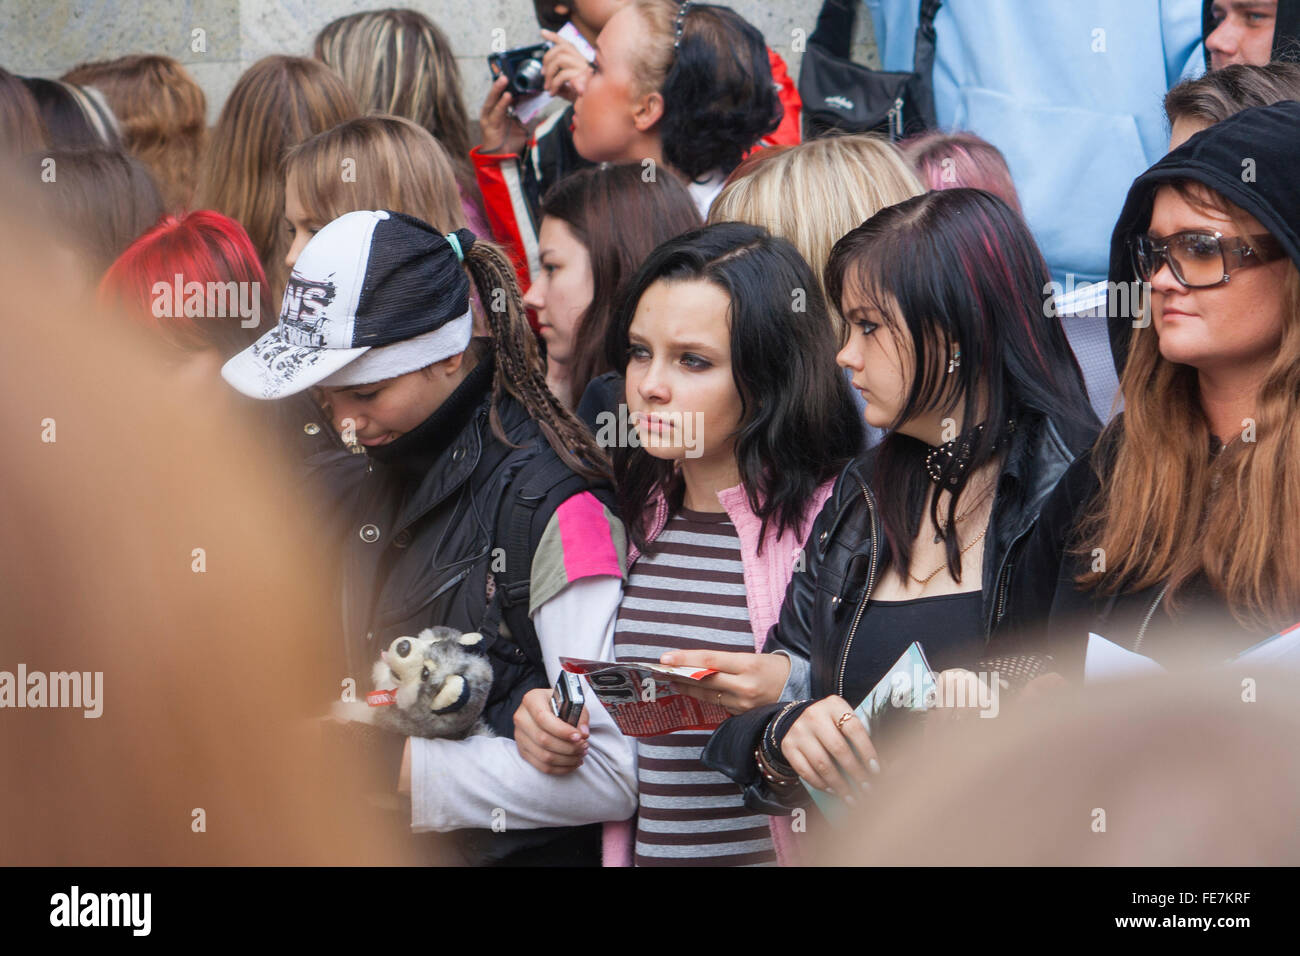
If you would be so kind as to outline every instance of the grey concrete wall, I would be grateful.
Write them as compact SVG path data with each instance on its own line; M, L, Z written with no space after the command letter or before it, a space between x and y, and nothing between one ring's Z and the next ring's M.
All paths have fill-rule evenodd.
M503 30L506 43L512 47L537 41L537 26L531 0L412 0L408 3L358 0L213 0L52 0L0 0L0 64L16 74L56 77L77 63L139 52L156 52L173 56L185 64L207 95L209 119L212 123L241 72L258 59L273 52L308 56L316 31L336 17L361 10L405 5L425 13L447 33L457 54L470 116L475 118L490 82L486 59L498 30ZM736 0L728 4L757 26L797 79L800 60L799 40L812 30L820 0ZM860 62L878 66L865 7L857 25L855 55Z

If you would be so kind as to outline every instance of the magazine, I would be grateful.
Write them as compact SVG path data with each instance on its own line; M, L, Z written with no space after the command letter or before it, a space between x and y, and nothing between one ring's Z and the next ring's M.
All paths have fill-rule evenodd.
M854 711L865 727L874 747L879 754L897 727L902 716L919 714L934 707L937 699L937 689L933 674L920 644L914 640ZM823 814L831 821L847 810L841 800L811 786L801 778L801 782Z

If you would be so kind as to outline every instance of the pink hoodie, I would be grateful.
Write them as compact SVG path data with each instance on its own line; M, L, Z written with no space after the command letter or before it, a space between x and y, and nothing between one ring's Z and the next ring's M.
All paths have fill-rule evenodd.
M793 573L795 563L815 519L832 491L834 479L818 487L810 503L805 519L796 532L777 536L771 523L762 542L762 555L758 553L761 522L750 508L742 485L718 491L718 499L735 527L740 541L747 602L756 651L761 651L769 631L778 619L781 604ZM632 866L634 856L634 820L606 822L603 828L603 862L605 866ZM793 848L788 818L772 816L769 821L779 864L788 865L793 862ZM657 538L667 523L667 503L660 496L652 505L654 516L648 535L649 541ZM639 553L632 545L628 558L629 572Z

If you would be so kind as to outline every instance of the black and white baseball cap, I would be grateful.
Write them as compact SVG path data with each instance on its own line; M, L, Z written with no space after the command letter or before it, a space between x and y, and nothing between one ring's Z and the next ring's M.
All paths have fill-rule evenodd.
M367 384L412 372L464 351L471 339L472 321L469 303L469 280L460 263L476 238L468 229L444 236L419 219L394 211L349 212L324 226L301 251L287 283L277 326L223 366L222 375L235 389L253 398L274 399L289 396L314 385L337 387Z

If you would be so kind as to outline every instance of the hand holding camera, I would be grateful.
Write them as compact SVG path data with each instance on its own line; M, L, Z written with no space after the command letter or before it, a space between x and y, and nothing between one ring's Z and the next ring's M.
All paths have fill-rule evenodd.
M592 65L577 47L560 35L543 29L540 34L548 41L548 47L542 59L544 90L549 94L573 101L584 92L586 83L592 71Z

